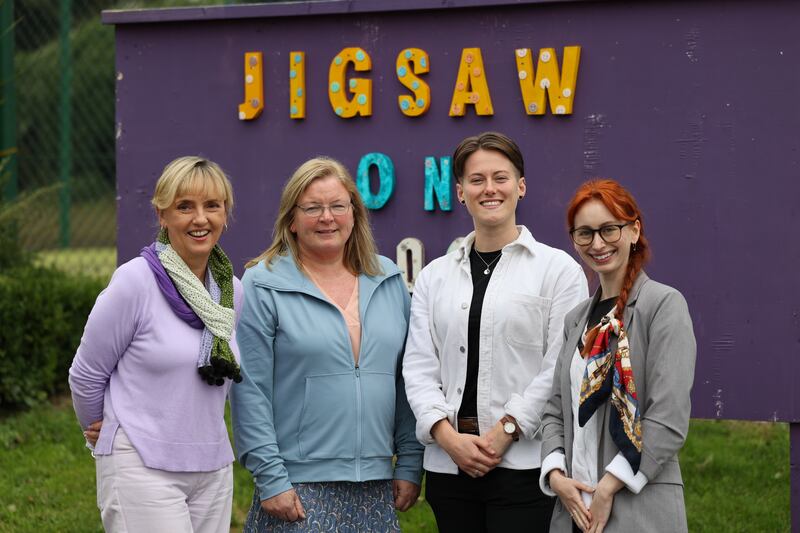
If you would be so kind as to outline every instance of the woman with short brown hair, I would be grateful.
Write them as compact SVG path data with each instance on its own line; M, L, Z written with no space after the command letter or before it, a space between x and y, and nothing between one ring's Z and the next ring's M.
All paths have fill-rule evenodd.
M588 294L585 277L579 265L564 252L536 241L527 228L516 224L516 208L528 192L521 152L514 141L501 133L489 132L462 140L453 156L458 198L472 217L474 228L457 249L424 267L415 284L403 370L408 398L417 419L417 438L425 444L426 496L435 514L439 530L445 533L529 531L547 531L553 502L538 487L541 418L551 391L553 366L561 344L564 314Z

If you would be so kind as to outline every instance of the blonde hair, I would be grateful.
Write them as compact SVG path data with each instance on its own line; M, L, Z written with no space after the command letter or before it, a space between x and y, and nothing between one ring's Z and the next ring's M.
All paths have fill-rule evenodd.
M177 197L190 193L196 192L200 194L217 193L222 194L227 216L232 216L234 202L232 186L224 171L215 162L196 156L184 156L176 159L165 166L160 177L157 182L151 203L158 212L171 206Z
M305 162L298 168L284 186L281 196L279 210L273 229L273 242L262 254L248 262L245 267L250 268L263 260L268 268L277 257L291 253L298 267L302 269L296 236L290 229L295 219L295 208L299 198L313 181L330 176L335 176L348 192L352 206L354 222L353 229L344 247L344 264L354 274L378 275L382 272L377 257L376 247L369 223L368 212L353 180L346 168L339 162L329 157L316 157Z

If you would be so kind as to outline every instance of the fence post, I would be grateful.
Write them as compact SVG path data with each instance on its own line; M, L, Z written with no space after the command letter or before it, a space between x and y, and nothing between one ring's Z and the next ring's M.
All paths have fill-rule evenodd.
M791 531L796 533L800 531L800 423L793 422L789 424L790 430L790 498L791 520Z
M60 146L59 169L60 181L62 185L59 191L60 207L60 247L67 248L70 244L70 220L72 155L71 138L71 105L72 71L70 38L71 16L71 0L61 0L60 33L59 41L60 55L60 103L59 107L60 125Z
M4 168L5 176L5 181L0 180L3 184L2 197L8 201L13 201L16 197L18 192L16 122L16 99L14 69L14 53L15 41L13 0L0 0L0 158L8 158Z

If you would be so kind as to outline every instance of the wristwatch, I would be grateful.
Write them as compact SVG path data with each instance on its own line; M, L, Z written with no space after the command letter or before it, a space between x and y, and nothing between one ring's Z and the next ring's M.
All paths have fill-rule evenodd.
M505 414L500 420L503 425L503 432L512 437L513 442L517 442L519 439L519 431L518 427L516 423L512 418Z

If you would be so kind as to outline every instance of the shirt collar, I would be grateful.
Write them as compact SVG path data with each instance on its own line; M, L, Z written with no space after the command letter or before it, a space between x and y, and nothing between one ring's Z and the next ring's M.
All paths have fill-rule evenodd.
M502 248L503 253L517 253L517 251L528 251L531 255L535 256L535 249L537 242L528 229L523 225L516 225L520 235L513 241ZM471 231L462 241L458 248L458 260L461 262L468 261L469 253L473 245L475 238L475 231Z

